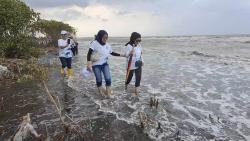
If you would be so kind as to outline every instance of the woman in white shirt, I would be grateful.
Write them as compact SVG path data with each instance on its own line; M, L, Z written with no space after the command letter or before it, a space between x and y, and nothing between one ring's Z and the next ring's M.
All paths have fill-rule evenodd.
M139 94L139 90L141 78L143 62L142 57L142 51L140 43L141 41L141 36L139 33L135 32L134 31L131 35L130 40L125 46L125 55L127 58L127 72L125 85L125 89L127 90L127 86L130 82L133 77L133 74L135 74L135 94L137 95Z
M65 67L67 67L67 71L68 77L71 77L73 72L72 71L71 65L72 61L72 53L71 49L70 44L69 45L67 40L68 36L68 32L63 30L61 32L62 38L58 40L59 54L59 58L61 62L62 66L61 71L61 75L64 75L65 73Z
M89 50L87 55L87 59L88 63L87 66L88 70L90 70L94 72L96 79L96 83L98 90L101 95L104 95L104 93L108 96L112 95L111 94L111 78L109 66L108 62L108 58L110 55L110 54L114 56L123 56L119 54L112 51L111 47L107 42L108 37L108 33L104 30L100 30L96 36L95 40L91 42ZM102 86L102 72L105 79L106 85L106 91Z

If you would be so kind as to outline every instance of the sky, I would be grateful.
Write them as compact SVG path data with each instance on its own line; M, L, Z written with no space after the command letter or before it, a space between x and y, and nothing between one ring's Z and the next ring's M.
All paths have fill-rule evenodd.
M250 34L250 0L22 0L33 9L41 14L42 18L62 21L69 24L77 29L77 35L83 37L92 37L101 29L106 30L109 34L109 36L128 36L135 31L140 33L144 36L161 36L196 35L213 35L236 34Z

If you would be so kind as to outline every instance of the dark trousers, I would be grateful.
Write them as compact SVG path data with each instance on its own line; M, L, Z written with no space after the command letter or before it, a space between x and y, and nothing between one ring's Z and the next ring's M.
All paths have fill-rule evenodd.
M71 69L72 58L59 57L60 60L62 65L62 68L65 68L67 66L68 69Z
M78 52L78 45L76 45L75 48L75 53L77 56Z
M133 77L134 72L135 74L136 79L135 83L135 87L139 87L140 85L142 70L142 68L140 67L134 70L130 70L127 81L125 83L126 85L129 84Z
M74 56L78 54L78 46L73 46L75 47L71 48L72 51Z

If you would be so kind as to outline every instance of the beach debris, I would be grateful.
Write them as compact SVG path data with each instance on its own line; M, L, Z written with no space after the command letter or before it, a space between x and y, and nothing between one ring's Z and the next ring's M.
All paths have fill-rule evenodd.
M157 132L163 133L163 129L161 128L161 124L162 123L158 122Z
M144 124L141 120L140 124L141 128L144 128Z
M0 80L4 80L4 78L8 78L8 77L10 74L10 72L6 66L4 66L0 65Z
M210 113L209 115L209 119L211 123L214 123L214 120L212 116L211 115Z
M144 112L138 112L140 124L141 128L144 128L150 124L154 123L153 122L149 117L148 114L147 116Z
M174 136L175 140L178 141L182 141L181 137L179 137L180 135L180 130L177 130L177 131Z
M157 110L159 103L159 99L157 99L154 97L155 98L151 97L150 99L150 103L149 104L151 108L155 107Z
M210 120L212 118L210 114L209 115Z
M152 96L150 99L150 107L152 108L154 106L154 102Z
M144 128L145 126L144 127L145 123L144 118L142 112L138 112L140 123L141 128Z
M50 137L47 127L46 122L45 124L46 133L46 137L45 141L50 141Z
M73 120L73 118L72 118L65 113L66 114L62 115L62 110L59 98L58 96L53 96L50 92L45 82L43 80L43 84L47 94L51 102L55 105L57 113L58 113L60 120L62 123L65 133L59 138L64 139L73 137L74 138L79 138L80 140L84 140L84 138L83 136L86 131L84 127L81 127L79 123ZM71 122L65 122L63 117L61 116L64 116L71 120L69 121Z
M156 109L158 109L159 100L157 98L155 105Z
M158 128L156 129L161 129L161 125L159 121L158 123Z
M1 109L4 110L4 99L5 98L1 97Z
M156 101L155 97L153 101L154 105L155 107Z
M20 123L19 127L13 136L10 141L22 141L30 137L31 137L31 135L38 139L42 137L42 134L38 134L34 128L31 123L30 115L29 113L25 116L23 116L23 120L21 124Z

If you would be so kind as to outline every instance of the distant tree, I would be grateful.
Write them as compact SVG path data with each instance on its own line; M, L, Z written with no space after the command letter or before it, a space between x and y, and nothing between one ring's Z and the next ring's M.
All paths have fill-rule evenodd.
M23 57L27 55L34 44L34 40L33 40L35 32L33 25L39 20L39 13L36 13L23 2L19 0L0 0L0 54L1 56L12 57Z
M61 30L65 30L72 33L77 31L74 28L68 24L58 21L52 20L43 20L45 19L38 21L35 25L36 29L40 31L41 33L45 34L45 35L49 40L50 38L50 44L54 46L57 46L57 41L60 37L60 34Z

